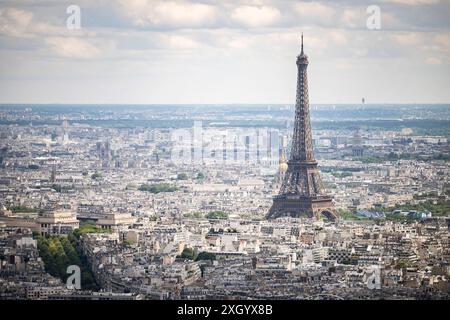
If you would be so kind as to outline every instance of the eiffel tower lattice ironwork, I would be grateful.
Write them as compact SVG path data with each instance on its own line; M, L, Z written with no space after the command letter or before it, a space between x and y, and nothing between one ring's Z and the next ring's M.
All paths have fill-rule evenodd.
M291 151L287 170L278 195L274 197L272 206L267 216L268 220L280 217L314 217L318 218L322 215L333 221L337 219L337 215L332 202L332 198L326 194L321 179L317 162L314 157L312 142L307 74L308 58L303 49L303 35L302 33L301 48L301 52L296 61L298 71L295 116L294 128Z

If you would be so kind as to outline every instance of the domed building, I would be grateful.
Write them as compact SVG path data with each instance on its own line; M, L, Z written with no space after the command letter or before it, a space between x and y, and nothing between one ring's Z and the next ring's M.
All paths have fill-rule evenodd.
M288 166L284 150L283 148L279 161L279 169L277 177L277 181L278 183L282 183L283 181L288 168Z

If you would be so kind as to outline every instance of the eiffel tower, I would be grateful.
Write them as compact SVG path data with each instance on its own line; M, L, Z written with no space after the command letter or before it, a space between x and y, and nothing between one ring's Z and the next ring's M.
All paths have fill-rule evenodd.
M278 195L274 197L272 206L267 215L267 219L274 219L280 217L302 217L319 218L323 215L330 220L334 221L338 218L332 202L332 198L326 194L321 179L318 164L314 157L312 143L312 135L311 130L307 75L308 57L304 54L303 47L303 33L301 39L301 52L296 61L298 71L296 101L295 119L291 153L288 163L288 167L280 190Z

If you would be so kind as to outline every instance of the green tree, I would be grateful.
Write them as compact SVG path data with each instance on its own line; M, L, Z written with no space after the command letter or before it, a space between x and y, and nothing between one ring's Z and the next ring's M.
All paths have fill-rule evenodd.
M194 213L190 213L184 214L184 218L191 219L201 219L203 218L203 214L200 212L192 212Z
M188 175L185 173L179 173L177 176L177 180L188 180Z
M398 155L393 152L390 152L387 157L387 159L392 161L393 160L398 160L399 156L398 158Z
M181 258L189 259L190 260L194 260L195 256L194 258L194 250L191 248L185 247L181 255Z
M101 173L96 172L91 175L91 179L96 180L102 177Z
M216 255L213 253L202 251L204 252L200 252L195 259L195 261L206 260L210 260L212 261L216 259Z
M228 214L226 212L220 211L210 211L206 216L207 219L228 219Z
M205 175L201 172L198 173L196 178L200 180L205 178Z
M18 206L13 206L9 208L13 213L33 213L37 211L36 209L29 207L21 205L16 205Z
M178 190L178 188L177 186L165 183L161 183L159 184L152 184L154 185L142 184L138 189L138 190L152 193L171 192L174 192Z
M98 287L92 274L91 269L86 257L83 255L82 250L79 244L79 238L82 234L73 232L68 235L67 238L62 236L42 236L36 233L34 234L35 240L37 238L39 255L44 262L46 272L65 281L69 275L66 272L68 265L77 265L81 268L82 285L83 289L93 290L97 290Z

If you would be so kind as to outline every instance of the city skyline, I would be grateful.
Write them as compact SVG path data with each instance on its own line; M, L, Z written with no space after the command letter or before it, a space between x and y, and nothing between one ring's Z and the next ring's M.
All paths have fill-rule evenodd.
M151 107L91 108L83 106L23 106L19 108L0 108L0 194L0 285L0 300L122 300L161 299L190 301L208 299L264 299L270 305L273 299L293 300L416 299L449 300L449 180L448 107L420 107L395 109L372 106L359 109L317 110L321 120L314 124L311 142L324 185L339 216L338 220L284 217L267 220L273 197L279 193L286 170L284 152L292 160L292 125L284 125L292 119L293 109L284 107L234 108ZM173 158L180 143L188 154L180 162ZM228 145L219 142L225 134L244 143ZM204 126L185 127L198 116L204 119ZM247 139L249 134L257 134L262 140ZM191 153L204 154L199 160Z
M163 306L165 313L179 316L280 315L279 300L293 300L298 311L302 300L450 300L450 102L450 92L447 88L450 77L450 19L450 3L438 0L386 0L363 4L354 0L332 1L231 0L221 1L101 0L70 3L53 0L27 0L20 3L7 0L0 5L0 300L173 300ZM219 299L221 310L212 305Z
M45 1L3 1L0 5L0 103L115 103L164 104L209 103L294 103L295 74L292 70L292 53L299 51L300 33L304 32L309 51L316 58L311 66L310 97L312 104L360 103L363 96L368 103L450 103L450 93L446 90L449 77L450 26L446 18L450 11L450 3L443 1L387 0L374 2L332 1L232 1L218 2L168 1L114 1L106 3L98 1L80 1L76 3ZM73 4L80 7L80 29L67 29L67 8ZM380 11L380 29L368 29L369 5L377 5Z

